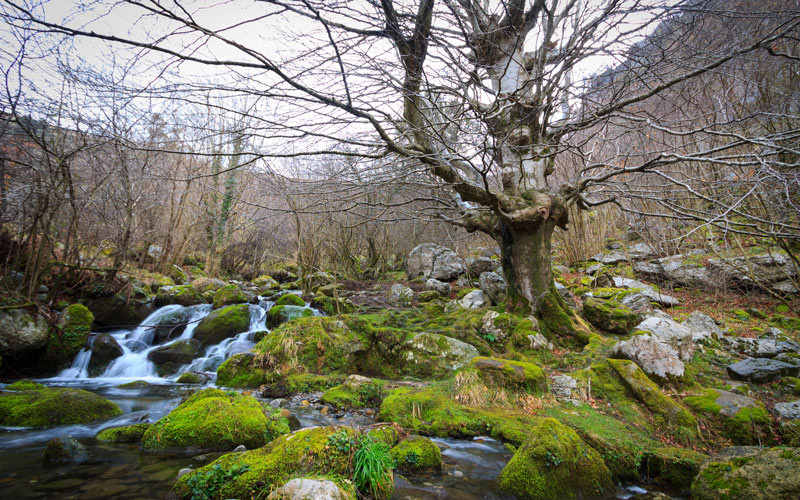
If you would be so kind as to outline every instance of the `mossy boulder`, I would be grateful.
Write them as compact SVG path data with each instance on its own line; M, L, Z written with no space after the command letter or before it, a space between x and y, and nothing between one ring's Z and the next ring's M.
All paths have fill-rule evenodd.
M218 367L216 384L223 387L240 388L255 388L275 381L277 376L274 372L261 369L254 365L255 354L251 353L239 353L232 356Z
M267 319L266 323L268 328L272 329L277 327L292 320L299 318L309 317L313 315L313 311L310 309L303 306L289 305L276 305L271 307L267 313Z
M276 437L289 431L288 421L277 409L272 413L266 413L256 398L210 388L195 393L168 414L152 425L143 436L144 450L151 452L223 451L232 449L239 445L244 445L249 449L258 448Z
M141 441L144 434L151 425L150 423L141 423L132 425L102 429L95 437L99 441L117 443L136 443Z
M28 354L45 346L48 341L49 335L48 325L44 318L38 315L32 316L22 309L13 309L8 311L0 311L0 356L10 359Z
M92 354L89 361L88 368L89 375L96 376L102 374L107 368L112 361L123 355L124 351L114 337L106 333L101 333L96 336L93 341L91 350Z
M201 342L193 338L176 341L164 346L159 347L153 350L148 354L147 358L156 365L156 370L160 376L176 372L182 366L191 362L200 353L201 347Z
M298 295L290 293L286 293L288 294L281 295L276 301L274 305L277 306L287 306L285 305L304 307L306 302Z
M81 389L52 388L27 381L19 381L5 388L0 394L0 425L7 426L34 427L42 427L60 425L83 424L111 418L122 413L119 407L114 403L93 393Z
M614 300L591 297L583 301L583 314L587 321L596 327L602 330L621 335L627 334L635 327L639 319L638 315L632 311L626 306Z
M197 305L206 303L206 300L200 292L191 285L177 285L175 286L164 286L159 289L156 296L155 302L158 307L174 304L185 306Z
M354 312L356 309L355 305L347 298L335 298L327 295L317 294L311 302L310 306L317 309L330 316L341 314L348 314Z
M51 465L82 462L88 458L89 454L87 448L71 436L62 437L51 439L44 450L43 457L44 462Z
M344 384L333 387L329 389L322 395L321 399L323 403L328 404L338 409L348 409L355 408L374 407L380 404L386 391L384 382L376 380L367 379L367 382L355 384L350 382L350 377ZM351 375L351 377L359 377L356 375Z
M609 471L596 451L584 443L574 431L553 419L546 419L530 431L530 437L517 451L501 473L498 480L502 490L515 495L520 499L601 499L613 496L614 488Z
M466 366L471 360L479 355L478 350L470 344L444 335L424 332L417 335L408 341L404 355L406 363L403 371L410 375L433 377L447 375Z
M94 320L94 316L88 308L81 304L72 304L63 311L57 325L60 331L59 340L60 346L64 351L64 356L71 360L86 344Z
M214 278L202 277L192 281L191 286L201 294L211 291L211 292L215 292L222 288L226 285L224 281Z
M709 458L706 454L689 449L673 447L660 447L648 452L643 463L643 471L649 480L666 485L684 494L690 493L692 482L699 472L702 464Z
M250 323L250 306L247 304L237 304L214 310L200 321L194 331L194 339L197 339L204 346L216 344L225 339L246 331L249 327Z
M180 375L176 381L176 383L187 384L194 385L203 383L204 379L197 373L191 372L187 372Z
M737 499L756 500L785 500L796 499L800 488L800 448L779 447L766 449L757 447L736 447L726 449L703 464L692 485L692 497L697 500L733 500Z
M228 470L234 466L246 466L247 470L224 484L214 493L210 500L236 498L255 498L274 487L282 486L287 480L296 477L323 476L327 475L351 478L352 444L358 436L358 431L345 427L316 427L301 430L277 438L265 446L242 453L233 453L225 455L210 464L180 478L173 489L176 498L188 497L191 492L190 482L195 475L204 474L218 466L223 470Z
M139 325L154 309L151 300L129 298L121 294L115 294L107 297L86 300L86 306L93 313L95 326L108 327L131 327Z
M216 290L213 296L213 308L217 309L228 305L248 303L256 296L251 292L247 292L243 290L236 284L229 284L217 290Z
M485 357L474 357L470 362L469 367L477 371L480 377L488 386L501 387L508 390L539 394L547 391L547 379L542 369L537 365L530 363L497 358Z
M440 471L442 467L442 459L439 447L428 438L416 435L411 435L390 450L391 455L400 470L409 473L432 472Z
M716 389L705 389L702 394L683 398L686 405L698 413L706 417L711 424L718 428L722 435L729 438L735 445L752 445L775 442L770 427L770 419L767 411L763 404L747 396Z
M276 290L280 288L280 283L269 275L261 275L253 280L252 283L262 291L262 293L272 290Z

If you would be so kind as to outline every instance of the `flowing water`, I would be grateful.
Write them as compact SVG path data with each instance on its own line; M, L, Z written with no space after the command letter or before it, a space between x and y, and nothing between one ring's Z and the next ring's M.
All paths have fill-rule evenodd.
M72 365L55 377L38 381L48 386L80 388L94 392L118 404L124 414L111 420L89 425L75 425L41 429L0 427L0 498L17 499L162 499L170 490L180 469L200 467L216 459L221 453L208 453L197 456L162 456L143 453L139 444L111 444L98 442L94 437L101 429L143 422L154 422L176 407L184 396L198 387L175 383L180 374L190 371L206 374L212 387L217 367L234 353L249 351L254 345L254 333L266 331L265 317L272 302L264 301L250 307L250 326L248 331L207 348L194 360L168 376L160 377L147 355L155 349L173 342L192 338L197 322L210 313L210 306L204 305L185 308L175 305L161 307L134 329L107 332L116 339L124 353L109 364L101 375L90 378L88 369L92 350L84 349L76 357ZM472 440L438 439L433 440L441 447L445 468L442 474L407 476L395 475L395 499L507 499L497 488L497 477L512 455L503 444L489 438L477 438ZM293 398L286 406L297 417L302 427L326 425L370 425L375 419L364 412L349 412L345 414L322 414L319 405L300 404L301 398ZM89 460L75 464L47 466L42 463L43 450L50 438L72 436L89 448ZM176 312L188 317L188 325L179 337L159 345L153 328L147 327ZM149 385L126 388L119 385L136 380L146 380ZM634 486L621 490L620 498L627 498L638 488Z

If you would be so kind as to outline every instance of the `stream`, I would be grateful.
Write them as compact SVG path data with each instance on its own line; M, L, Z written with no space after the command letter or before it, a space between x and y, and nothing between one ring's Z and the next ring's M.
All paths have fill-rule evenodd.
M146 358L149 351L170 343L191 338L198 321L210 313L211 307L206 305L187 307L172 305L159 308L140 324L153 325L166 315L181 312L189 315L189 324L180 336L163 344L155 344L154 329L142 326L132 329L106 332L115 338L123 350L123 355L112 361L101 375L90 378L88 368L92 352L85 348L76 357L71 367L55 377L36 381L49 386L79 388L94 392L118 404L124 414L109 420L89 425L72 425L41 429L0 427L0 490L4 499L163 499L174 483L179 469L200 467L216 459L221 453L206 453L196 456L170 456L142 453L140 444L112 444L100 442L93 438L101 429L143 422L155 422L178 405L183 397L198 389L197 385L178 384L174 381L183 373L191 371L203 373L208 377L208 386L214 386L217 367L232 354L249 351L255 344L254 333L266 331L266 311L274 304L268 300L250 306L250 326L248 331L206 348L200 356L166 377L158 376L155 365ZM503 444L488 437L481 437L470 440L433 439L441 447L445 468L442 474L407 477L395 473L395 499L421 500L426 499L509 499L499 491L496 479L512 454ZM306 395L292 398L284 406L297 417L302 428L325 425L368 425L375 422L374 417L358 411L341 414L322 414L320 405L301 402ZM43 450L50 439L70 435L88 447L89 459L81 463L47 466L42 463ZM620 489L619 499L646 491L632 485ZM148 386L125 388L118 386L136 380L148 381Z

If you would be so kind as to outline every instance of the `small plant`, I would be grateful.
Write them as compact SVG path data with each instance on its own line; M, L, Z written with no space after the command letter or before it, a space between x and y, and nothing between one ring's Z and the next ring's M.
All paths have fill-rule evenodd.
M209 470L204 472L199 472L190 477L188 481L188 485L191 490L191 500L207 500L215 496L221 487L238 476L249 470L249 466L240 464L234 464L228 469L223 469L221 465L217 464Z
M370 435L362 435L359 439L354 456L354 466L353 479L356 486L360 491L370 494L375 500L390 499L393 489L392 470L394 466L394 462L390 454L388 445L375 440Z
M328 436L327 445L330 447L335 449L341 453L346 454L350 453L351 449L353 448L354 442L353 438L344 430L340 430Z
M562 459L557 455L547 450L545 458L548 464L548 465L553 466L553 467L558 466L562 463Z

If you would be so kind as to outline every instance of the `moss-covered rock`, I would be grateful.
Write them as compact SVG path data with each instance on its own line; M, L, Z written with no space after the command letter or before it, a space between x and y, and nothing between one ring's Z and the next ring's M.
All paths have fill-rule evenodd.
M447 375L466 366L472 359L478 356L478 350L470 344L447 336L433 333L420 333L408 341L404 355L407 363L403 371L408 374L423 377L433 377Z
M162 307L167 305L176 304L184 306L191 306L206 303L206 300L200 292L190 285L177 285L175 286L164 286L159 289L156 296L155 302L158 307Z
M530 438L517 451L499 476L499 485L503 490L513 494L520 499L603 499L613 494L614 488L609 471L596 451L584 443L573 430L561 424L556 419L546 419L530 431Z
M292 306L305 307L305 301L298 295L290 293L282 295L275 301L275 306L284 306L288 305Z
M708 455L690 449L671 447L659 447L647 453L644 463L643 472L649 480L666 485L684 494L690 493L693 480L697 475L703 462L708 459Z
M148 423L141 423L132 425L102 429L95 437L99 441L117 443L136 443L141 441L144 434L151 425Z
M255 388L262 385L275 382L279 375L272 371L268 371L258 368L254 363L255 354L251 353L240 353L232 356L223 363L217 370L217 385L226 387L237 388Z
M123 413L116 404L93 393L79 389L51 388L27 381L21 381L10 385L0 392L0 426L42 427L58 425L83 424L108 419Z
M160 376L176 372L182 366L191 362L199 353L201 349L201 343L197 340L193 338L189 339L179 340L167 345L159 347L153 350L148 354L147 358L156 365L156 370Z
M152 452L223 451L232 449L239 445L244 445L249 449L259 447L278 436L289 431L288 420L281 415L279 410L267 414L255 398L230 392L224 392L217 389L205 389L194 394L167 415L152 425L143 436L144 450Z
M229 284L215 291L213 298L213 308L216 309L229 305L247 303L256 296L252 293L242 290L237 284Z
M146 388L151 386L151 384L145 381L141 380L134 381L118 385L117 388L128 389L139 389Z
M703 464L692 485L692 497L697 500L733 500L737 499L758 500L786 500L795 499L800 491L800 448L779 447L768 449L754 447L746 448L737 447L723 450L719 455L714 457Z
M203 378L199 374L192 372L187 372L180 375L176 381L176 383L189 384L199 384L203 382Z
M547 379L542 369L535 364L498 358L482 357L472 359L469 366L478 372L481 379L488 385L494 387L500 387L511 390L539 394L547 391Z
M225 286L225 282L221 280L214 278L202 277L192 281L191 286L201 294L211 291L211 292L215 292L221 288Z
M204 345L209 345L216 344L225 339L246 331L249 327L250 323L250 307L247 303L229 306L219 309L213 311L199 322L194 332L194 338L200 341Z
M81 462L87 459L89 454L86 447L71 436L62 437L51 439L48 443L43 454L44 463L53 465L58 464Z
M770 428L770 419L767 411L763 404L749 397L721 390L711 389L705 389L701 395L689 396L684 399L686 405L707 418L711 424L717 427L723 436L728 437L735 445L754 445L764 443L773 443L775 440Z
M311 302L310 306L317 309L330 316L341 314L348 314L354 312L356 309L355 305L347 298L335 298L327 295L317 294Z
M268 275L261 275L256 278L251 282L260 289L262 293L265 293L272 290L276 290L280 288L280 283L272 277Z
M302 306L290 305L277 305L272 307L271 307L267 313L267 319L266 323L268 328L273 329L292 320L299 318L309 317L313 315L313 311L310 309Z
M390 450L391 455L400 470L409 473L414 473L440 471L442 467L442 460L441 453L437 445L428 438L415 435L411 435Z
M6 357L7 360L26 355L43 347L47 344L49 336L48 324L41 315L32 316L22 309L13 309L8 311L0 311L0 355Z
M583 301L583 314L587 321L596 327L609 332L622 335L629 333L636 325L639 319L637 314L632 311L626 306L613 300L590 297Z
M88 308L81 304L72 304L64 310L58 323L60 346L64 351L64 356L72 359L86 344L94 320L94 316Z
M138 325L154 310L150 300L129 298L121 294L115 294L110 296L87 300L86 305L93 315L96 325L104 327L130 327Z
M348 383L350 379L343 384L330 388L322 395L321 399L323 403L328 404L338 409L348 409L355 408L374 407L380 404L385 394L385 386L384 382L377 380L370 380L367 382L358 384Z

